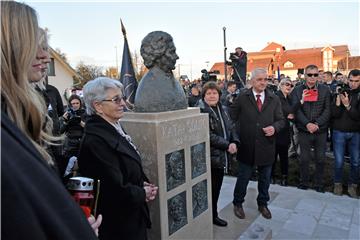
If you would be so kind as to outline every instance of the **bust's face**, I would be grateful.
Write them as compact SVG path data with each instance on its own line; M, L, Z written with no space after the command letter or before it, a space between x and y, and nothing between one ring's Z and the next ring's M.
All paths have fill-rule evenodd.
M166 72L170 72L170 71L175 69L175 67L177 59L179 59L178 55L176 53L176 47L175 47L173 42L171 42L168 47L164 54L161 58L159 63L159 67Z

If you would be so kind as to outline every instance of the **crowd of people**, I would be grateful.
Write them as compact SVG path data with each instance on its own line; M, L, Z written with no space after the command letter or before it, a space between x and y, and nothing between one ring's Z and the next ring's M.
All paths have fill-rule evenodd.
M144 173L139 151L120 123L126 107L122 85L119 81L104 77L89 81L83 88L83 97L72 94L65 109L62 104L60 95L56 88L46 83L47 65L50 61L47 33L39 27L36 12L26 4L10 1L1 3L1 77L2 81L1 98L2 196L2 238L7 239L101 239L147 239L147 228L152 227L147 203L156 199L158 187L151 183ZM323 72L315 64L305 67L304 80L300 77L294 81L284 75L279 79L272 78L265 69L255 68L247 82L243 71L239 71L232 82L199 81L184 87L189 107L199 107L201 112L209 114L212 202L213 224L224 227L228 223L218 216L217 204L223 179L229 168L230 158L236 158L240 164L233 197L234 213L240 219L246 218L243 206L248 184L255 171L258 175L258 196L256 200L259 212L268 220L273 217L267 206L269 199L269 186L278 180L281 185L288 186L288 156L295 153L299 158L300 182L298 187L305 190L312 186L317 192L324 192L323 176L327 140L331 138L334 157L334 194L343 195L343 185L347 184L348 195L358 198L360 152L360 71L354 68L347 77L339 73ZM65 186L68 178L79 175L101 181L101 190L97 204L97 215L86 218L81 209L71 197ZM344 157L347 153L350 158L350 173L347 183L343 179ZM234 55L234 62L246 59L246 53L239 48ZM275 176L278 155L280 162L281 176ZM316 164L312 180L309 165L312 159Z
M324 192L324 176L326 152L333 152L334 159L333 180L333 193L339 195L344 193L343 185L347 185L347 191L350 197L358 198L360 151L360 69L351 70L347 77L340 73L324 72L314 65L309 65L305 68L304 79L300 73L297 79L292 80L282 74L279 79L275 79L267 73L266 69L256 69L252 72L245 88L238 89L234 81L222 82L208 82L203 85L200 81L192 84L188 92L189 107L198 106L204 112L209 113L210 140L212 173L213 205L213 223L219 226L227 226L226 221L218 218L216 206L218 193L221 187L223 175L219 174L228 171L229 159L236 156L239 163L239 169L237 181L234 191L234 214L241 219L246 218L242 206L246 192L246 188L250 178L257 172L259 194L257 200L260 213L267 219L271 219L271 213L267 206L269 199L268 189L270 183L278 183L284 186L288 185L289 156L298 158L299 164L299 189L305 189L312 188L319 192ZM348 179L343 179L345 155L349 156L350 171ZM275 169L279 158L281 176L276 176ZM310 164L312 160L316 166L313 174L310 170ZM212 94L214 99L210 105L208 95ZM213 166L221 166L222 170L217 169ZM233 134L229 134L228 130L234 130ZM225 118L230 114L230 119Z

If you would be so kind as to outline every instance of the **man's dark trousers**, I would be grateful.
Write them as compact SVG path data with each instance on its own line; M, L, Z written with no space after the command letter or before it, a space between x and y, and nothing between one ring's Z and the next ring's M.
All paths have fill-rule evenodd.
M254 166L249 165L241 162L239 162L239 172L236 183L234 191L234 197L233 204L236 206L242 207L246 193L248 184L253 172ZM258 206L267 206L267 202L271 199L270 198L268 191L270 184L272 164L264 166L258 166L258 175L259 173L258 182L258 191L259 193L257 198L257 202Z
M299 131L299 142L301 151L300 158L300 184L304 186L309 186L310 175L309 162L312 158L311 149L313 146L314 150L315 171L314 174L314 187L323 187L323 182L324 164L326 156L325 156L327 137L327 132L313 133L313 134L305 132Z

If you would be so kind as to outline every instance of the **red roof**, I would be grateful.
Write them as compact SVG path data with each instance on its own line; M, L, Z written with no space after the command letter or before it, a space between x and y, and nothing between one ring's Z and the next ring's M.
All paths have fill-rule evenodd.
M269 43L268 44L265 48L261 50L261 52L268 51L276 51L278 47L281 51L283 49L283 45L273 42Z

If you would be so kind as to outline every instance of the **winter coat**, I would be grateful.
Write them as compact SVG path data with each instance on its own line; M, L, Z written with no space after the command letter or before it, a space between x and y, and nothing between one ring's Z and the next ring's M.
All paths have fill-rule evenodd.
M218 104L221 116L222 116L226 134L224 137L224 133L220 119L212 108L204 101L201 109L200 109L202 113L208 113L209 115L210 140L210 145L211 165L212 168L223 168L227 166L226 157L228 160L230 156L227 150L231 142L232 143L239 144L239 138L236 132L235 127L229 115L223 106L219 102Z
M350 110L347 110L343 104L340 104L340 106L336 106L336 97L333 101L332 106L331 104L332 120L332 126L334 130L336 130L344 132L360 132L360 87L359 89L353 90L351 91L349 95L350 101L350 106L351 106Z
M288 146L290 143L290 120L286 117L291 113L293 113L293 110L292 110L290 97L288 96L285 98L284 94L280 91L277 91L276 94L279 98L280 99L282 112L285 119L285 125L283 129L282 129L277 133L276 134L276 144L279 145L284 146Z
M305 102L301 105L297 109L294 113L295 113L295 120L297 129L302 132L309 132L305 126L309 123L316 123L319 127L319 132L326 132L329 124L331 112L330 114L330 92L329 87L322 84L318 84L314 87L318 90L318 100L314 102ZM291 94L292 105L295 110L295 106L299 106L299 103L302 97L303 90L309 88L304 84L300 84L294 88Z
M97 239L86 218L84 213L65 188L56 173L43 158L26 136L11 121L6 114L1 113L1 190L2 194L1 201L1 216L2 220L1 227L1 238L9 240L28 239L44 240L49 239L57 240L70 239Z
M274 163L276 133L280 131L285 126L285 120L282 113L280 100L278 96L266 89L265 92L265 98L261 112L259 111L251 88L242 91L230 107L230 115L233 120L239 129L240 143L237 156L238 160L246 164L260 166L270 165ZM272 126L275 128L275 135L268 137L264 135L262 128Z
M87 177L94 179L94 181L100 180L101 184L97 212L103 215L103 221L99 230L99 239L146 239L146 227L150 227L150 220L148 208L145 201L146 197L145 191L143 187L143 183L148 180L143 172L140 155L137 152L124 137L119 134L115 127L101 117L96 115L92 115L86 120L85 130L80 149L79 158L79 170L81 175Z

